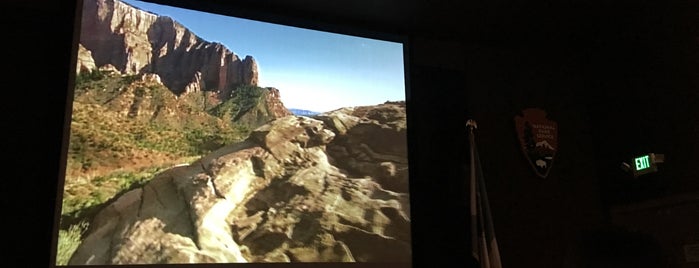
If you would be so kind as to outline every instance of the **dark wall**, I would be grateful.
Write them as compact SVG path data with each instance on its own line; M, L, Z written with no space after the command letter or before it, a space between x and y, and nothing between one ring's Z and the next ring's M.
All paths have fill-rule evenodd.
M462 73L457 67L463 65L462 59L451 53L459 53L459 46L451 43L431 40L415 40L412 49L410 75L411 80L410 97L408 101L409 127L409 140L413 141L410 147L410 167L413 255L416 266L428 265L441 266L468 266L470 259L468 218L469 220L468 185L464 165L467 161L467 145L465 119L467 106L463 101L467 99L467 94L463 89L466 82Z
M340 4L303 8L263 1L242 1L237 4L252 10L319 21L408 35L410 42L410 103L411 176L415 267L468 267L472 262L469 256L466 118L478 120L477 140L505 267L561 267L575 252L576 236L606 223L610 205L699 190L695 161L699 161L699 112L697 26L696 5L677 2L642 4L630 1L607 3L564 1L559 3L503 1L458 1L448 2L406 1L402 8L387 10L388 4L374 4L373 8L386 10L387 16L376 16L382 12L347 13ZM12 170L3 189L3 204L11 217L9 231L33 235L16 240L7 254L11 263L46 265L48 260L63 119L65 92L70 63L73 1L9 1L4 19L13 39L10 77L21 84L21 96L2 106L12 161L7 166ZM519 149L514 127L514 116L529 107L542 107L559 126L559 152L547 179L536 177ZM631 181L617 166L627 157L646 152L666 153L667 161L659 173Z
M570 47L546 47L546 49L527 47L515 47L508 49L475 48L467 59L468 87L472 89L468 99L472 117L479 121L478 146L486 179L504 264L509 267L524 264L545 267L562 267L567 255L573 254L571 242L583 232L601 225L603 219L590 120L584 100L586 95L579 55ZM514 117L521 114L523 109L532 107L541 108L547 112L547 119L558 122L558 146L554 161L546 178L537 177L521 151L519 141L515 131Z
M457 4L422 13L431 23L417 26L413 34L413 107L419 111L412 126L419 129L415 152L426 157L418 159L414 180L418 190L413 193L415 200L435 200L457 202L440 207L439 212L462 211L446 223L440 222L446 231L422 232L433 229L424 227L417 214L414 219L417 228L416 241L425 242L439 248L430 250L418 246L415 256L418 264L429 265L430 261L446 259L448 263L468 262L468 223L464 217L468 213L467 174L468 151L465 121L470 118L477 120L476 140L482 163L504 267L569 267L582 253L577 239L605 224L605 215L599 183L593 121L587 105L596 88L590 88L590 66L601 50L594 47L597 25L588 14L593 12L585 6L541 6L536 3L507 5L498 1L487 4ZM537 177L522 153L516 134L514 117L530 106L547 110L549 119L559 123L559 148L549 176L544 179ZM422 179L440 186L423 187ZM459 246L451 246L439 241L453 241ZM436 221L433 217L422 216L431 220ZM441 32L433 29L450 29Z
M585 88L584 64L579 63L582 57L574 47L561 44L511 45L498 47L468 44L459 40L444 40L416 37L412 42L411 88L414 142L411 152L417 155L411 169L414 202L415 252L416 263L424 265L430 263L470 265L468 225L468 153L466 119L477 120L476 139L493 212L495 228L505 267L562 267L572 255L579 254L573 244L580 235L603 224L603 209L599 190L592 130L585 100L589 94ZM515 129L514 117L521 114L522 110L531 107L542 108L548 112L548 118L559 123L559 150L549 175L546 179L537 177L522 153Z
M698 72L699 54L697 3L663 2L641 5L617 6L601 13L600 25L606 25L598 32L594 47L598 54L589 63L587 75L588 86L595 89L589 101L589 105L595 131L599 165L605 204L612 205L636 202L675 194L699 192L698 173L696 169L699 158L699 108ZM666 162L661 165L658 173L632 179L619 168L621 162L644 153L661 153L666 155Z
M3 227L7 232L4 238L8 238L2 249L3 265L15 267L47 267L49 263L51 237L53 225L56 185L59 166L67 83L70 61L73 3L58 1L3 1L1 20L5 37L3 67L5 101L0 105L2 114L3 160L4 170L2 191Z
M676 196L696 195L699 191L699 173L696 169L699 155L699 75L699 20L697 3L686 1L616 1L603 3L567 1L552 3L541 1L522 3L515 1L494 1L487 3L475 2L436 7L420 14L435 22L417 25L413 33L431 40L442 38L452 45L439 45L421 52L427 56L434 51L443 51L436 62L450 62L449 55L458 55L464 62L463 66L450 65L461 74L461 89L467 92L433 105L453 106L455 102L464 102L468 115L479 121L479 145L504 263L508 266L560 267L563 260L574 258L580 241L575 238L605 230L610 223L610 210L618 206ZM549 177L543 180L536 178L518 150L512 117L528 106L544 108L552 119L559 123L560 149ZM661 164L657 173L634 178L620 169L620 163L638 155L652 152L665 154L666 162ZM625 252L626 257L644 259L643 253L635 249L615 248L608 242L626 235L621 233L643 226L626 223L624 232L611 228L619 237L611 237L592 243L603 250ZM661 230L679 226L654 226L655 232L639 234L668 240ZM462 108L447 120L463 123ZM666 254L682 256L681 252L650 252L655 256ZM645 220L662 222L663 215ZM691 221L697 217L695 213L685 219Z

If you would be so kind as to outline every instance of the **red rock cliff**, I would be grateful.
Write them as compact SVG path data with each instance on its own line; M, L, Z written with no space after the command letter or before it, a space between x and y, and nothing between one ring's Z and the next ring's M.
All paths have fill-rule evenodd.
M176 94L184 92L186 87L220 92L222 96L227 97L236 85L257 85L258 77L257 63L250 55L242 59L221 44L205 41L183 26L169 17L161 16L141 10L117 0L84 0L80 37L80 44L91 53L95 66L111 64L124 74L155 73L159 75L165 85ZM197 83L196 87L190 84Z

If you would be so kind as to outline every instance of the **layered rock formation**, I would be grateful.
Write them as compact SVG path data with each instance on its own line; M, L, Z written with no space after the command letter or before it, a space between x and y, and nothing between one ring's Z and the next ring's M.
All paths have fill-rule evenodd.
M214 106L220 104L215 92L207 91L200 92L197 88L193 88L186 94L178 96L173 94L166 88L157 74L146 73L141 75L131 83L114 88L103 88L99 90L76 91L74 99L78 104L73 105L98 105L120 117L142 122L149 122L156 121L173 125L199 124L212 120L209 108L215 111L223 108ZM275 119L291 115L282 102L279 91L275 88L259 88L262 95L244 100L238 99L229 101L236 101L251 103L245 110L235 106L232 110L214 113L214 115L238 125L243 125L253 129ZM118 79L118 71L110 64L102 66L99 70L107 77L104 84L115 84L114 79ZM226 112L229 116L223 116Z
M247 56L242 60L235 54L221 44L208 42L197 36L191 31L169 17L161 16L143 11L117 0L85 0L82 12L81 30L79 42L86 52L81 47L78 62L78 73L85 65L88 69L92 61L97 67L110 64L124 74L155 73L161 77L163 83L172 91L177 94L193 89L219 91L221 98L226 98L237 85L257 85L258 77L257 64L251 56ZM89 51L92 57L87 57Z
M367 262L377 261L410 262L410 218L407 185L407 154L405 132L405 106L399 103L339 110L313 118L288 115L258 128L243 142L222 148L189 165L175 167L161 173L140 188L126 192L111 202L95 217L85 238L71 259L70 264L130 264L155 263L246 262Z
M262 95L254 106L234 116L233 121L237 123L247 125L253 128L257 127L275 119L290 115L292 114L282 103L279 95L279 91L275 88L264 88Z
M138 121L145 122L151 121L155 119L173 121L187 119L192 120L190 116L197 113L201 114L205 114L203 107L194 107L191 102L178 101L177 96L171 93L163 84L160 77L156 74L145 73L131 83L117 88L103 88L99 90L95 90L79 91L75 93L74 100L74 105L81 105L98 106L103 107L105 111L112 112L120 118L127 118ZM112 65L105 65L98 69L108 77L118 76L118 71Z
M91 52L84 47L80 43L78 47L77 56L76 73L87 72L91 72L97 69L97 67L92 57L92 56Z
M332 158L333 164L352 176L370 176L386 189L399 192L408 192L407 131L407 124L405 110L405 102L387 102L382 105L361 107L345 108L319 115L314 117L321 120L336 133L341 134L328 147L328 153Z

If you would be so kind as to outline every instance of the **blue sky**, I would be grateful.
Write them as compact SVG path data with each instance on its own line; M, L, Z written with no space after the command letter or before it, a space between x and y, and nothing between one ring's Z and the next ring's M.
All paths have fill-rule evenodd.
M220 42L241 58L250 55L256 59L259 70L259 85L265 87L274 87L279 88L282 100L287 108L295 108L323 112L343 107L380 104L386 101L405 100L405 88L402 44L398 43L337 34L255 21L130 0L124 2L150 12L170 17L182 24L198 36L210 42Z

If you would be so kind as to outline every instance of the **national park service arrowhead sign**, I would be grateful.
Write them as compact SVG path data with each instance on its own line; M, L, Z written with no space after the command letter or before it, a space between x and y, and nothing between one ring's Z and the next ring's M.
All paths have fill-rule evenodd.
M515 116L515 121L516 129L521 148L527 160L534 170L537 175L542 178L546 178L551 168L558 148L557 123L546 118L547 114L544 110L537 108L529 108L522 111L522 115Z

